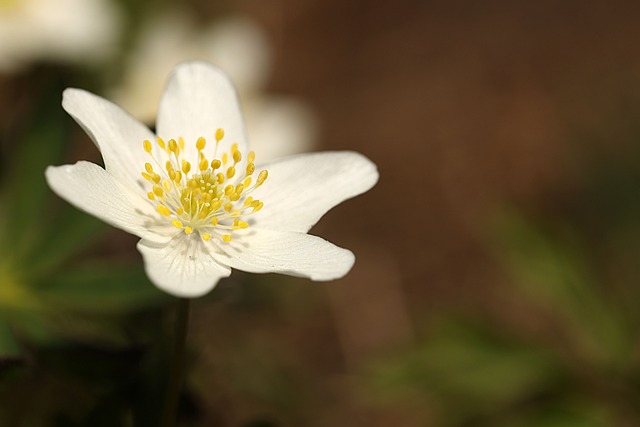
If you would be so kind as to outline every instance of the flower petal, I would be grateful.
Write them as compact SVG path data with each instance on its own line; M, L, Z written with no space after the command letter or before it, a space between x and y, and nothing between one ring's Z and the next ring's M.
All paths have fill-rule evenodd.
M142 190L144 181L141 175L148 157L143 148L143 141L147 139L152 140L156 137L146 126L139 122L121 108L106 100L83 90L70 88L64 91L62 106L88 134L100 150L105 164L105 168L110 174L123 183Z
M228 152L233 143L237 143L240 151L246 155L247 140L243 121L235 90L229 78L220 69L203 62L187 62L177 66L167 85L160 104L157 122L157 134L166 139L183 137L185 141L185 157L192 161L198 160L195 142L200 137L205 137L208 143L205 153L211 159L215 146L216 129L222 128L225 134L218 149L218 153Z
M221 247L225 252L225 256L219 258L220 262L240 270L256 273L264 273L271 272L306 277L318 281L324 281L336 279L345 276L353 265L355 260L353 253L348 250L341 248L321 238L303 233L275 231L271 230L251 228L244 234L235 236L232 242Z
M205 242L198 236L179 233L168 243L160 244L142 240L136 246L143 256L146 272L151 281L159 288L175 296L191 298L201 296L213 289L220 279L228 277L231 271L228 267L221 265L214 259Z
M251 195L264 203L264 208L252 217L261 228L306 232L330 209L341 202L369 190L379 180L376 166L364 156L354 152L323 152L317 153L298 155L267 164L260 167L268 170L268 180Z
M47 168L45 173L48 184L57 194L78 208L96 217L113 226L140 237L156 241L165 241L169 239L154 228L157 223L158 214L149 203L117 180L99 166L89 162L82 161L72 165L67 165L56 167L51 166Z

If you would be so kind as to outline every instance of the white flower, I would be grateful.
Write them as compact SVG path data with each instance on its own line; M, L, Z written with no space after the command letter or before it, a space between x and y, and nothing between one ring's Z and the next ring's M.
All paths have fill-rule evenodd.
M305 103L288 96L274 96L265 92L264 87L270 71L271 56L269 43L262 30L251 20L239 16L227 17L202 27L189 15L179 10L168 14L161 14L151 17L144 28L126 61L123 77L118 84L107 91L108 97L144 122L151 122L156 118L158 102L167 75L177 64L197 58L215 64L232 77L244 109L248 134L263 162L287 155L305 152L313 148L317 128L315 115Z
M176 296L195 297L207 293L234 268L255 273L274 272L323 280L335 279L347 274L355 260L353 254L307 232L325 212L340 202L367 191L376 183L378 175L375 165L363 156L353 152L325 152L293 156L259 166L254 163L255 154L249 151L242 118L234 89L225 74L211 65L199 61L178 65L170 80L161 100L157 122L157 136L119 107L99 97L78 89L66 89L62 106L88 133L101 151L106 169L88 162L46 168L47 181L54 191L74 205L116 227L140 237L138 248L143 255L147 275L158 287Z
M119 31L120 17L112 3L104 0L0 0L0 70L11 71L34 59L46 59L65 62L80 62L89 63L106 58L116 48L115 44Z

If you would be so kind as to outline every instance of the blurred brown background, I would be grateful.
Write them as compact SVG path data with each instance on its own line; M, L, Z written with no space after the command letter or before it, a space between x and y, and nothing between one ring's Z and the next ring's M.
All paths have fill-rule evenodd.
M331 211L312 231L352 250L358 255L355 269L343 281L327 284L300 283L286 279L276 290L289 310L305 312L298 317L289 311L279 319L265 313L264 322L244 321L222 308L197 315L203 329L200 339L211 344L211 352L223 351L235 338L205 336L211 325L230 325L232 337L248 328L268 342L274 337L288 342L281 361L288 373L303 369L308 377L299 391L311 412L302 425L373 425L377 426L426 425L400 404L395 410L360 401L350 381L362 365L374 357L411 347L429 327L430 312L450 309L485 317L498 324L533 330L550 328L531 311L522 311L521 301L512 294L510 279L496 258L489 231L499 210L514 205L531 213L552 212L572 198L572 190L581 185L585 168L593 158L612 152L620 154L636 143L632 122L639 122L640 56L640 6L637 2L411 1L266 0L233 2L233 8L252 16L266 29L275 48L275 67L269 88L307 98L321 118L320 149L351 149L364 153L378 165L382 179L372 191ZM255 412L278 418L271 406L230 397L221 417L231 425ZM207 1L199 3L200 10L214 10ZM218 368L230 362L219 355ZM254 355L251 363L259 363L259 354ZM277 352L280 340L270 349Z
M203 26L225 15L246 15L266 31L274 58L265 93L296 96L310 105L319 118L318 150L356 150L377 163L381 180L371 191L331 210L311 231L354 252L357 259L353 272L337 282L319 283L277 275L258 276L236 272L206 297L195 301L192 315L187 396L183 401L185 425L263 427L386 426L633 427L640 423L640 355L637 311L640 240L640 3L629 1L417 1L312 0L144 1L118 0L125 13L126 40L135 38L137 23L153 8L183 8L195 13ZM3 164L10 165L15 122L28 129L29 104L37 104L39 85L46 87L50 64L24 74L0 77L0 97L16 103L3 107ZM140 261L135 237L113 230L67 267L95 256L106 262ZM66 116L64 124L75 133L69 161L100 158L86 136ZM54 69L75 85L113 83L126 65L119 64L94 81L66 68ZM169 329L172 313L161 313ZM472 326L451 328L451 320Z

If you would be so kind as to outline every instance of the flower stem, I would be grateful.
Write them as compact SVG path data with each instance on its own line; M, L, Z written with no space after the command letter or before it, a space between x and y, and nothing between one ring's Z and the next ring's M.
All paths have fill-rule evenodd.
M185 298L179 298L178 303L174 330L175 332L170 377L166 394L162 420L162 427L172 427L176 425L176 415L179 397L184 375L186 342L189 320L190 299Z

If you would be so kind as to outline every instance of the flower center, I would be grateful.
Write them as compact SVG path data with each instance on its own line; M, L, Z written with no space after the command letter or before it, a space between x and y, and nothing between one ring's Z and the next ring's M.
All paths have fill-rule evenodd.
M147 195L150 200L155 203L157 211L169 220L172 225L188 234L197 231L203 240L208 241L214 236L227 243L232 240L232 231L250 227L245 217L260 210L263 206L262 202L254 199L249 194L264 183L268 175L266 170L260 171L254 182L253 175L255 171L255 152L249 151L243 173L238 173L237 169L242 159L242 154L238 149L237 144L233 144L229 153L222 153L220 160L216 158L219 143L224 137L224 130L218 129L215 136L216 146L213 160L209 161L203 151L208 143L202 136L194 143L198 151L198 163L192 172L192 163L182 158L185 144L183 139L165 141L158 136L154 144L148 140L143 141L143 148L150 156L155 166L150 162L145 164L145 170L142 175L152 186Z

